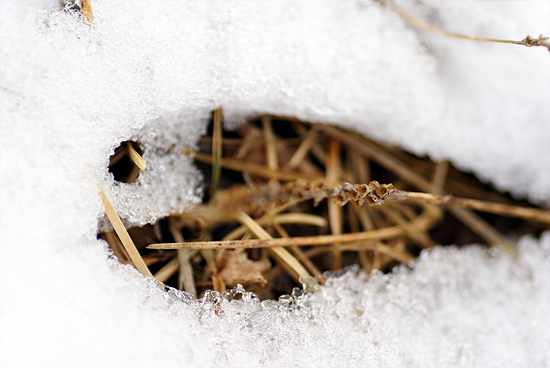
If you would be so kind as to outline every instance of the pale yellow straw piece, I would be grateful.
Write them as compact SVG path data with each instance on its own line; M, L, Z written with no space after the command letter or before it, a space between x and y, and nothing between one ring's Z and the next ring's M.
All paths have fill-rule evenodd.
M135 150L133 146L130 142L126 142L128 153L129 156L132 162L141 170L146 170L147 166L145 161L141 155Z
M110 221L114 229L121 241L128 255L136 268L145 276L153 277L153 276L144 262L127 231L100 184L97 183L102 201L104 205L106 214Z

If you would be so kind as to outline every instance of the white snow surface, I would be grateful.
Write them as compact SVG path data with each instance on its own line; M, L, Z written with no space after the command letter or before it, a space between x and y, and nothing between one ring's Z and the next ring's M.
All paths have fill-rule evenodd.
M127 223L149 223L173 211L181 211L199 200L201 175L178 150L194 146L214 108L222 105L230 126L261 113L292 115L308 121L332 123L436 159L445 159L516 195L550 206L550 56L547 50L451 39L410 28L396 15L375 1L257 1L235 0L185 1L93 1L94 27L82 23L76 15L59 10L59 1L7 0L0 1L0 288L0 365L54 367L114 366L223 366L544 367L550 366L550 233L537 240L525 237L518 242L519 260L477 247L434 249L424 252L411 272L403 267L391 275L367 277L355 269L304 296L260 304L248 293L239 301L229 301L213 294L201 301L188 300L183 293L168 293L111 257L96 235L103 210L94 177L99 181ZM465 34L514 39L550 33L550 4L546 1L401 1L397 3L413 15L447 29ZM144 147L148 167L133 184L116 184L106 168L113 149L126 139L137 139Z

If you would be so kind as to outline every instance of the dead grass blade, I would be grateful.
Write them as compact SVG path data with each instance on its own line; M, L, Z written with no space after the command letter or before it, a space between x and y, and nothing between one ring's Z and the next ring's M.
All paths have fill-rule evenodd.
M221 177L221 162L223 154L222 131L222 127L223 121L222 110L220 106L214 111L213 118L213 127L212 150L212 177L211 198L214 198L215 193L219 185Z
M201 249L200 252L203 258L206 262L208 269L210 270L213 289L215 291L222 292L226 290L226 286L223 279L219 274L216 263L213 250L211 249Z
M279 215L268 213L255 221L261 226L268 224L278 225L281 224L305 224L320 227L326 227L328 224L325 218L320 216L303 213L287 213ZM240 238L249 230L244 225L235 229L226 235L222 240L235 240Z
M271 118L268 116L262 116L261 120L263 129L262 130L266 154L267 167L273 171L277 171L279 168L276 139L271 122Z
M314 127L308 131L303 137L301 143L292 156L288 162L284 165L283 170L291 170L299 166L302 161L304 160L308 153L315 143L319 133L318 129Z
M114 254L118 259L121 263L127 263L129 262L129 258L122 244L119 239L114 232L115 231L109 231L105 233L104 234L105 240L108 242Z
M283 267L287 266L294 272L298 282L300 276L311 276L308 271L304 268L300 262L285 249L282 247L272 247L271 250L282 262ZM245 213L240 211L238 215L238 219L242 224L246 226L259 238L264 241L274 240L269 233L255 222L252 218Z
M153 276L145 264L122 222L98 181L97 183L101 198L105 208L106 214L110 221L115 231L122 243L130 259L136 268L145 276L153 277Z
M353 243L338 245L338 248L342 251L352 251L369 250L389 257L397 261L404 263L408 262L409 260L413 258L410 254L397 252L390 247L379 242L371 242L367 243L363 242L359 242L357 243ZM313 248L305 252L306 256L312 258L321 254L333 251L333 247L327 246L329 247L319 247ZM381 269L378 265L375 269Z
M298 180L301 179L310 180L321 179L317 176L308 174L285 171L274 171L263 165L256 164L241 160L228 158L224 158L220 160L220 166L223 168L253 175L265 178L288 181ZM197 152L191 152L186 149L181 152L187 154L191 154L195 160L206 163L212 164L212 158L210 155Z
M427 193L406 192L405 196L399 199L406 200L416 200L428 203L433 203L448 206L453 206L471 209L478 211L496 214L501 216L521 218L527 220L549 224L550 224L550 211L541 209L521 207L477 200L455 197L451 195L439 195Z
M330 139L328 147L326 169L326 178L327 182L336 182L340 180L341 174L340 146L340 142L335 139ZM328 210L329 224L331 229L331 233L335 235L340 235L343 231L343 210L335 201L328 201ZM338 270L342 268L342 252L336 247L335 247L332 254L332 270Z
M127 151L130 158L133 163L141 170L146 170L147 166L145 161L141 155L136 151L131 143L132 142L127 141L126 143L127 147Z
M89 24L93 24L94 18L91 5L91 0L81 0L81 6L82 16L86 19Z
M156 273L155 273L154 277L156 280L164 283L177 272L179 267L179 263L177 258L173 258Z
M337 235L325 235L287 238L239 240L221 241L192 242L174 243L163 243L151 244L146 248L151 249L208 249L267 248L278 247L301 246L314 246L372 240L380 240L389 239L402 236L406 233L402 226L394 226L375 230L356 233L352 233ZM428 223L423 219L422 226Z
M289 248L292 253L298 260L300 262L304 265L313 276L317 277L322 275L322 273L315 265L311 260L299 247L294 246ZM278 232L281 237L286 238L290 238L289 234L285 231L283 227L278 224L273 224L274 229Z
M192 267L190 261L192 255L190 250L184 249L177 249L177 256L179 268L178 287L179 290L184 290L194 295L198 295L197 294L196 288L194 280ZM169 223L169 227L170 231L176 242L183 242L184 240L182 235L180 231L176 228L175 223L177 220L170 219Z
M421 190L428 192L432 189L432 184L421 175L415 172L397 159L389 154L371 147L367 141L337 128L332 126L321 126L320 129L330 136L335 137L348 145L353 147L358 152L374 160L396 174L402 179ZM493 227L477 215L464 209L455 208L448 211L472 230L476 234L486 241L488 244L501 246L512 255L516 254L513 245Z

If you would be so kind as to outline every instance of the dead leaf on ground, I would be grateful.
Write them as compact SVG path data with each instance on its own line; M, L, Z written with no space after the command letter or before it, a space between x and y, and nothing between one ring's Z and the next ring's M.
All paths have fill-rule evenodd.
M219 274L224 280L227 286L232 287L236 286L238 284L248 285L253 284L261 284L263 287L268 281L263 277L262 273L268 270L271 266L270 262L267 258L257 261L253 261L249 259L246 252L242 252L235 254L236 252L221 250L216 258L218 267L223 268Z

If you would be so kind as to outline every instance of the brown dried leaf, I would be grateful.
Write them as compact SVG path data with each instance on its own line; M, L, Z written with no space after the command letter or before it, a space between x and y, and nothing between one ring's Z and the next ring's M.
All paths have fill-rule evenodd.
M262 273L269 269L271 265L268 259L264 259L257 261L253 261L249 259L246 252L241 252L236 254L232 251L223 251L223 250L218 253L217 260L218 265L224 266L219 274L225 281L226 285L233 287L239 284L247 285L254 284L261 284L263 287L268 281L263 277Z

